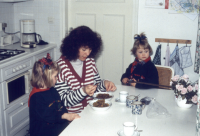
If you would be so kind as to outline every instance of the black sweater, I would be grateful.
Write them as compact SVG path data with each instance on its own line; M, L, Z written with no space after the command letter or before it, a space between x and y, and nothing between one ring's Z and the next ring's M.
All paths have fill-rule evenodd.
M68 121L64 119L60 119L63 114L68 112L64 105L63 104L60 99L60 96L55 88L51 87L49 90L41 92L38 92L32 95L30 99L30 106L29 110L30 122L30 135L33 136L59 136L57 135L63 131L67 126L68 125Z
M129 78L130 80L131 74L133 79L134 77L137 81L142 82L155 84L159 84L159 79L157 70L154 64L150 61L146 62L146 63L142 65L143 64L138 64L135 69L134 68L132 75L131 72L132 62L126 70L126 72L122 75L121 80L122 83L123 78ZM155 86L146 85L144 84L136 83L136 86L134 87L144 89L155 87Z

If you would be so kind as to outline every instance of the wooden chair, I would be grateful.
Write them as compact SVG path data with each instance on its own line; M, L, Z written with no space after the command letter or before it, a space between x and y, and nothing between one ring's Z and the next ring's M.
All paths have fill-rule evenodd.
M172 68L168 66L155 65L157 69L159 78L159 85L161 85L170 86L170 82L172 77L174 76L174 72L173 68ZM159 88L169 89L171 88L160 87Z

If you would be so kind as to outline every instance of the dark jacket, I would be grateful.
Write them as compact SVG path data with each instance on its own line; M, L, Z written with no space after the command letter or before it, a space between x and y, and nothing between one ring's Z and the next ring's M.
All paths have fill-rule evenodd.
M149 61L144 64L137 64L136 68L133 71L133 73L131 73L132 62L126 70L126 72L122 75L121 79L121 83L123 78L127 78L131 79L131 76L137 80L137 81L142 82L155 84L159 84L159 79L157 70L154 64L150 61ZM135 87L138 88L144 89L156 87L157 86L152 86L138 83L137 82Z
M55 88L51 87L49 90L41 92L38 92L34 94L30 97L30 106L29 110L30 122L30 135L33 136L57 136L67 127L68 123L68 121L64 119L60 119L63 114L68 112L64 105L63 104L60 99L60 96Z

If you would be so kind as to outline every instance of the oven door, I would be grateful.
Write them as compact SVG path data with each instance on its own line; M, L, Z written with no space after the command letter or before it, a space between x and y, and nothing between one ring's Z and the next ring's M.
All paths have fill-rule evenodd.
M5 109L12 105L12 102L13 104L15 100L16 101L20 98L26 97L30 92L32 88L30 84L31 72L31 70L28 71L23 73L22 73L8 80L4 81L3 86L3 93L4 97L3 98Z

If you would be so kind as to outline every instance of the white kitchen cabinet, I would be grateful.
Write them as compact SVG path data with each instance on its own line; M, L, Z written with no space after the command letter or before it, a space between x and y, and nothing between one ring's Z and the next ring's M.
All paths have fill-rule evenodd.
M12 3L17 2L21 2L32 1L34 0L0 0L0 2L10 2Z
M28 101L29 95L27 95L26 98L21 100L21 102L17 103L11 107L4 111L4 115L6 120L5 125L6 132L7 136L13 136L17 134L20 130L29 125L29 112ZM26 130L24 130L23 135L24 136L26 134Z
M4 120L3 107L3 100L4 99L0 98L0 136L5 136L5 130L4 132L5 128L4 130L5 124L4 123L5 121ZM1 82L0 84L0 95L1 97L3 92L2 89L3 91L3 86Z

